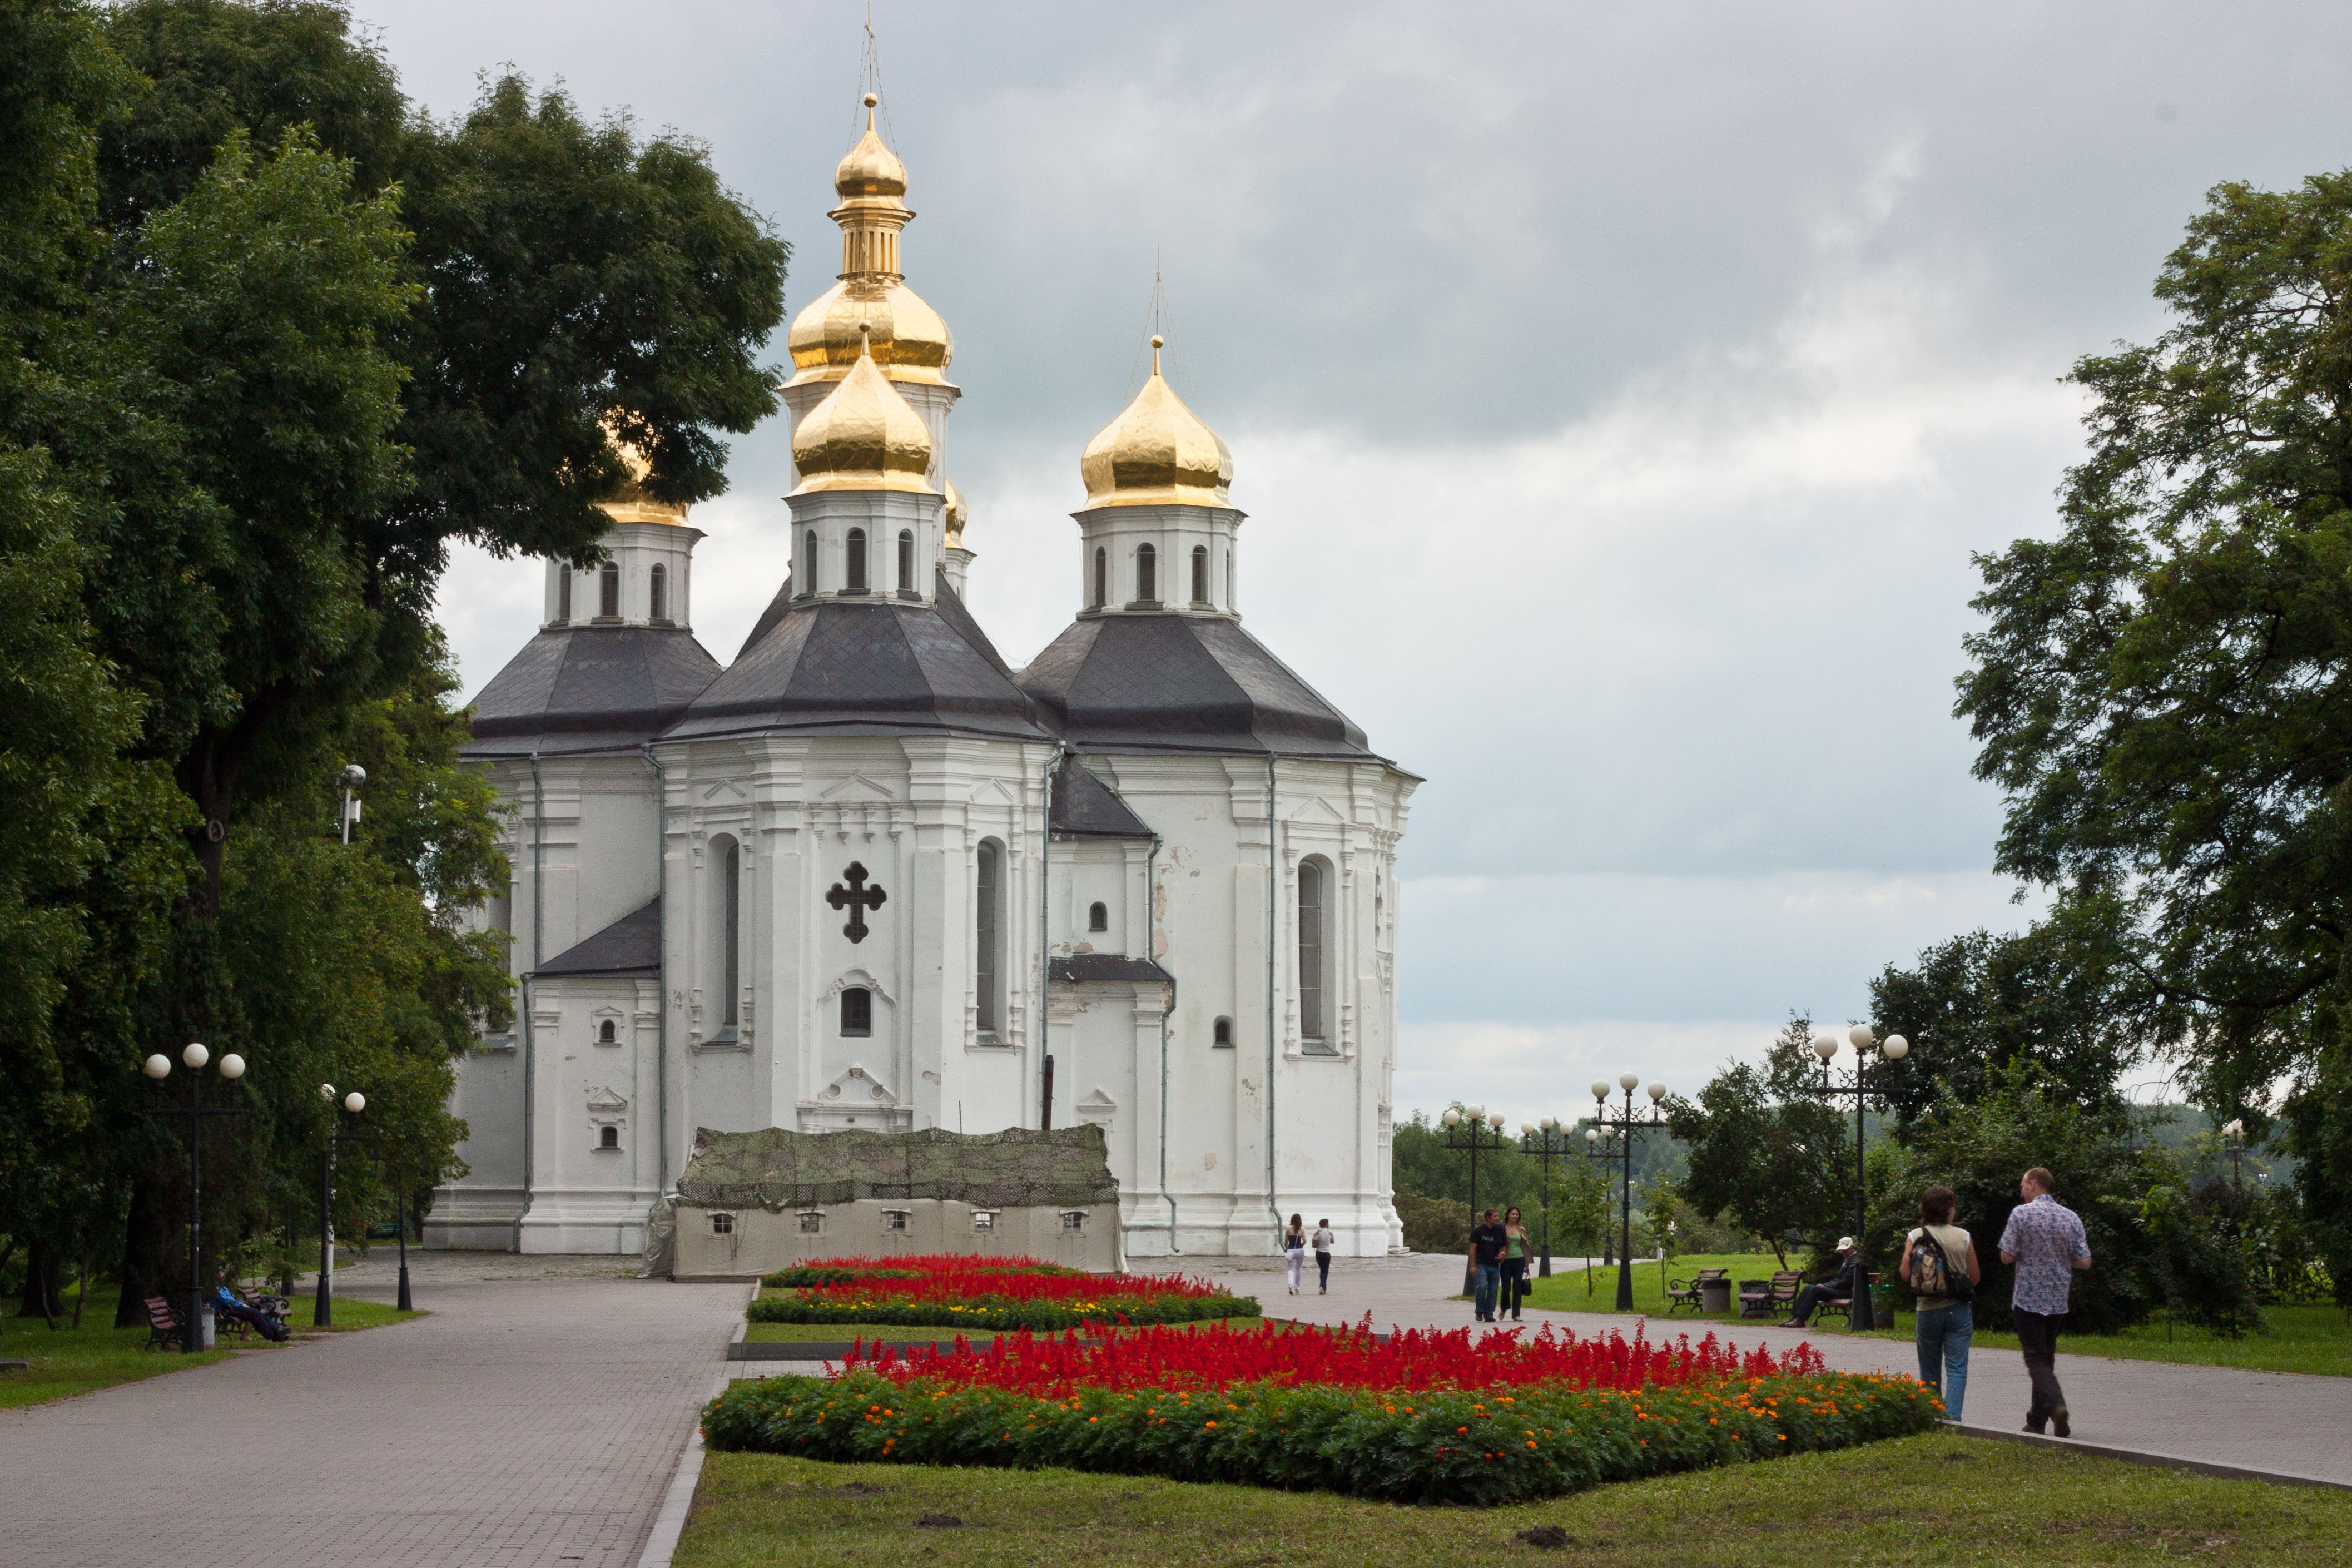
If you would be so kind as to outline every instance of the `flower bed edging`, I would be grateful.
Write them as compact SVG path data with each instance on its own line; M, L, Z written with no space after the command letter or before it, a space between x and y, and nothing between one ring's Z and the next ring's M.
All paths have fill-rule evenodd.
M746 1312L750 1321L855 1325L882 1324L961 1329L1062 1331L1090 1323L1168 1324L1261 1315L1262 1308L1255 1298L1225 1295L1212 1297L1109 1298L1087 1301L1024 1301L980 1300L953 1305L889 1298L852 1303L787 1299L763 1299L753 1301Z
M1058 1400L983 1386L944 1386L926 1378L902 1383L856 1369L837 1378L778 1377L737 1383L704 1408L703 1431L710 1447L835 1460L1076 1469L1339 1492L1375 1500L1501 1504L1555 1496L1603 1483L1927 1431L1939 1411L1931 1391L1907 1376L1815 1373L1623 1392L1557 1386L1408 1393L1260 1384L1221 1389L1085 1390Z

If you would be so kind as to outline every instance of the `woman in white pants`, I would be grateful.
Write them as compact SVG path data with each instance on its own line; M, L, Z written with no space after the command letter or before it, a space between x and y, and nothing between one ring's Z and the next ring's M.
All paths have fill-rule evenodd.
M1297 1295L1300 1291L1307 1239L1301 1214L1293 1214L1282 1242L1286 1259L1289 1294Z

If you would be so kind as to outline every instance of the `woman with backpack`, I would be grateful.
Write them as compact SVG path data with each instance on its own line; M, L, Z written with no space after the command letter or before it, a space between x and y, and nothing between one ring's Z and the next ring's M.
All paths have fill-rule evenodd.
M1900 1268L1902 1279L1917 1294L1916 1336L1921 1381L1940 1394L1947 1420L1960 1422L1973 1325L1970 1301L1982 1274L1972 1239L1966 1230L1952 1224L1956 1194L1948 1186L1933 1185L1923 1194L1919 1205L1920 1226L1906 1236Z

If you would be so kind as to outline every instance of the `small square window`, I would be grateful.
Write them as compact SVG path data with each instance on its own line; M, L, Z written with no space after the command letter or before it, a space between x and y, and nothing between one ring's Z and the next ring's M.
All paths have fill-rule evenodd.
M906 1232L909 1227L910 1212L903 1209L886 1209L883 1215L884 1229L893 1232Z
M1079 1233L1083 1231L1085 1214L1083 1210L1063 1211L1061 1217L1061 1229L1068 1233Z
M616 1150L619 1146L619 1133L617 1126L608 1124L601 1127L599 1138L599 1148L608 1150Z
M1234 1044L1232 1020L1227 1017L1219 1017L1213 1022L1213 1045L1217 1047L1232 1047Z
M1108 928L1107 904L1098 901L1091 904L1088 920L1088 929L1090 932L1107 932Z
M992 1232L995 1227L996 1214L992 1211L973 1211L971 1217L974 1232Z
M847 1038L870 1037L872 1025L871 993L864 988L853 987L843 990L840 996L840 1034Z
M797 1215L800 1232L805 1234L815 1234L822 1232L823 1223L823 1215L821 1210L801 1211Z
M726 1213L713 1213L709 1215L712 1235L732 1235L735 1230L735 1215Z

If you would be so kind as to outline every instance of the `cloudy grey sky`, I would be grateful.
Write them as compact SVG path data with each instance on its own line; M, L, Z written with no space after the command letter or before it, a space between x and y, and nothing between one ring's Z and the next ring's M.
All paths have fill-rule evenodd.
M1247 625L1426 783L1407 839L1401 1106L1478 1098L1520 1116L1572 1107L1593 1075L1631 1068L1693 1089L1727 1055L1758 1049L1792 1006L1834 1020L1860 1014L1871 973L1950 933L2023 918L1989 867L2000 802L1969 776L1971 745L1948 711L1979 552L2050 526L2052 490L2077 448L2078 397L2056 380L2076 355L2160 329L2148 283L2206 189L2225 179L2277 186L2352 162L2352 10L2321 5L875 5L890 132L910 171L908 276L957 334L952 469L972 503L973 606L1016 664L1045 644L1076 607L1077 453L1132 386L1159 255L1179 388L1234 448ZM826 288L838 257L828 177L856 129L863 5L357 0L415 98L448 113L499 63L708 142L722 175L796 246L789 309ZM728 658L784 571L782 420L737 442L730 496L698 508L697 630ZM540 599L535 565L465 558L441 601L470 691L529 636Z

